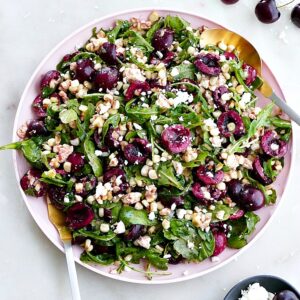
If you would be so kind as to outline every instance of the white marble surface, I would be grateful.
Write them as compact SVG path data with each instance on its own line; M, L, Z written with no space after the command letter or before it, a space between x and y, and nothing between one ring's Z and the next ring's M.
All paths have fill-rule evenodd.
M0 85L2 109L0 113L0 145L11 141L13 120L20 97L26 83L34 69L48 51L63 38L77 28L93 19L118 10L141 7L167 7L185 10L200 14L231 28L242 34L255 44L278 78L287 96L289 103L300 112L299 99L300 76L299 68L300 31L289 20L289 10L285 9L279 22L267 26L258 22L254 15L255 0L242 0L234 6L225 6L218 0L194 0L176 1L138 0L130 1L112 0L108 1L94 0L54 0L50 1L32 0L6 1L2 0L0 14ZM272 274L282 276L300 289L300 228L299 224L300 204L299 194L300 154L298 150L293 170L293 175L284 201L272 224L254 246L240 256L238 260L206 276L186 282L162 286L148 286L128 284L112 280L93 273L79 266L77 267L82 299L131 299L194 299L217 300L222 299L230 287L242 278L258 274ZM64 255L55 248L37 227L22 201L12 167L12 157L10 152L0 154L0 299L33 299L71 299ZM295 145L300 143L299 128L294 131ZM284 41L278 38L279 33L286 36Z

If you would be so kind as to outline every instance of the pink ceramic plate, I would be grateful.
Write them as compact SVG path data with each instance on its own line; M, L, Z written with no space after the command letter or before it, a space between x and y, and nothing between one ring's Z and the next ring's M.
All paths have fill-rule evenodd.
M278 202L275 206L262 208L258 212L261 219L254 234L252 235L248 245L241 250L226 249L220 256L220 261L216 263L211 262L209 259L201 263L193 263L187 264L171 265L169 269L171 275L161 276L154 276L152 281L147 280L144 275L136 272L124 272L120 275L110 273L111 267L88 265L81 262L79 258L82 251L80 247L74 246L74 255L77 262L89 269L105 276L124 281L147 284L161 284L181 281L197 277L208 273L219 268L235 258L239 254L244 250L249 248L262 233L274 213L278 209L278 205L282 200L283 192L286 187L292 161L292 140L290 146L290 150L286 157L284 169L276 181L275 185L278 195ZM113 25L115 20L120 19L127 19L134 17L145 19L147 18L152 9L141 9L143 10L128 11L108 16L92 22L76 31L65 39L52 50L39 65L30 79L26 87L21 99L16 116L14 127L14 132L27 120L33 118L31 107L32 102L38 92L40 79L42 75L49 70L54 68L65 54L74 51L75 45L83 45L90 36L94 27L101 28L99 27L107 28ZM26 195L21 191L24 200L30 212L38 225L48 238L63 252L63 247L59 237L55 229L48 219L47 212L47 208L44 201L40 201ZM199 16L183 12L158 9L158 13L163 16L170 14L175 15L177 14L191 23L193 27L204 25L210 27L221 27L220 25ZM17 181L27 170L28 166L21 154L16 152L14 155L14 166L16 171ZM275 91L280 97L284 98L283 94L278 83L269 68L263 63L263 76L273 87ZM263 105L265 100L261 99L259 103ZM12 139L17 140L16 133Z

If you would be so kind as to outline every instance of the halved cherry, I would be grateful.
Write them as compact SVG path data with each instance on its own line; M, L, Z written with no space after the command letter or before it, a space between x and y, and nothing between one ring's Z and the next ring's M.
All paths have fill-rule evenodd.
M220 56L209 53L207 54L202 54L198 56L194 63L197 68L201 73L212 76L216 76L220 74L221 72L221 68L219 62L219 57Z
M253 174L256 179L261 183L266 186L266 185L270 185L273 182L272 179L267 176L264 171L262 164L262 160L258 155L254 160L252 165L253 167Z
M161 139L163 145L169 152L174 153L180 153L186 151L186 149L190 146L191 142L191 135L189 129L184 127L184 126L179 124L175 124L168 127L162 132Z
M92 209L90 207L83 203L76 203L73 205L67 210L66 215L66 220L65 220L68 227L72 228L74 230L79 229L85 227L91 223L94 218L94 213Z
M268 156L280 158L284 156L287 152L288 148L288 146L286 142L282 140L280 140L276 132L271 130L267 130L269 131L266 131L261 139L261 146L265 154L270 155Z
M146 82L138 81L136 80L131 82L125 94L125 99L128 101L134 97L135 96L139 96L142 92L146 92L150 90L151 89L150 85Z
M227 138L233 135L233 136L238 137L242 136L245 132L245 127L243 121L241 117L237 112L233 110L228 110L230 111L223 112L220 116L217 121L217 125L220 131L221 135L222 135Z

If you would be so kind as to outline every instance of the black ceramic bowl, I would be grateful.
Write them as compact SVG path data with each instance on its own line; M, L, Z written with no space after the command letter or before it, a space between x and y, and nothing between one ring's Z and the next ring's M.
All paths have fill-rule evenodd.
M300 295L298 291L291 285L286 281L278 277L273 276L269 275L257 275L259 276L254 276L243 280L236 284L228 293L225 297L224 300L238 300L241 296L241 290L247 290L247 289L249 285L257 282L267 290L270 292L275 294L280 292L283 290L289 290L295 293L299 299L300 300Z

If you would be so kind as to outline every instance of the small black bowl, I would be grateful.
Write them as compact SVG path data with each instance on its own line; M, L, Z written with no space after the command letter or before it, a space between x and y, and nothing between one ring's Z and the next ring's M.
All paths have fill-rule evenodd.
M291 285L286 281L278 277L277 277L270 275L257 275L259 276L254 276L243 280L236 284L228 293L225 297L224 300L238 300L241 296L241 290L247 290L247 289L249 285L254 283L258 283L262 286L268 291L275 294L280 292L283 290L289 290L295 293L298 298L300 299L300 295L298 291Z

